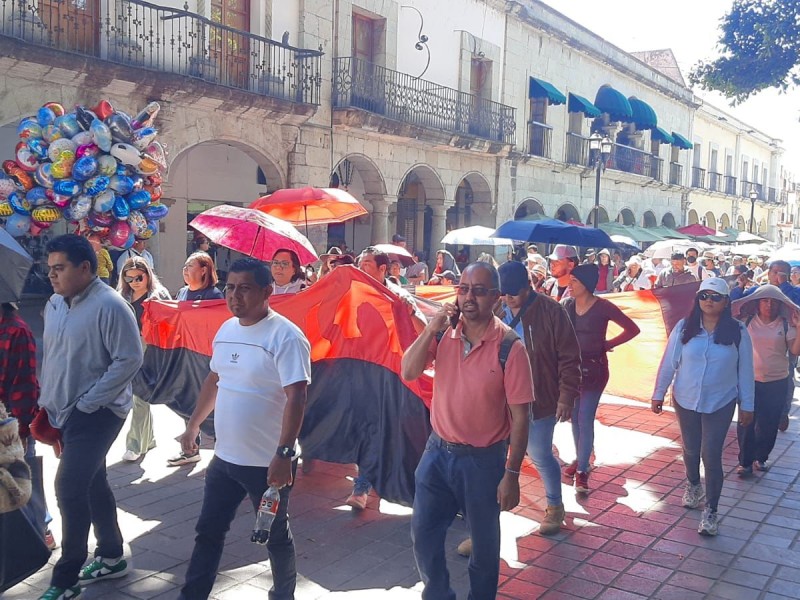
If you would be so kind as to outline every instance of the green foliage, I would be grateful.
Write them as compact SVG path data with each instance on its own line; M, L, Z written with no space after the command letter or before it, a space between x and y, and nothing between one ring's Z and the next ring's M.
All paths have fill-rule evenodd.
M699 84L703 89L718 91L738 104L763 89L776 87L783 90L800 82L800 0L735 0L730 11L721 21L721 34L718 44L722 54L712 62L701 62L690 72L689 79L692 84Z

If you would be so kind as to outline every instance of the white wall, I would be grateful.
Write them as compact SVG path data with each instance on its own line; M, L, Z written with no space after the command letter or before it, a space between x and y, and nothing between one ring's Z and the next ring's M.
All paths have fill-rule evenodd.
M265 0L272 3L272 40L280 41L285 30L289 32L289 45L299 47L300 0Z

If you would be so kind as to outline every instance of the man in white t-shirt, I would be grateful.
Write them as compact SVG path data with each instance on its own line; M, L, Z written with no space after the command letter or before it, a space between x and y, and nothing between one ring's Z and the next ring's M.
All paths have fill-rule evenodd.
M137 239L132 246L132 247L122 252L117 259L116 268L117 274L121 273L125 262L130 258L141 257L148 263L151 268L154 268L154 262L152 254L146 249L146 241Z
M223 324L214 339L209 374L203 384L196 407L181 438L182 450L187 453L196 452L199 426L213 410L216 435L214 455L206 471L203 505L196 527L195 544L180 597L184 600L200 600L208 597L215 580L228 530L240 503L247 494L256 510L268 485L280 487L280 502L267 545L273 581L268 597L275 600L293 599L296 583L295 550L288 520L287 507L295 470L295 444L301 428L310 378L310 344L300 329L284 317L270 310L268 300L272 290L272 276L265 264L247 257L231 264L225 290L228 307L234 316Z

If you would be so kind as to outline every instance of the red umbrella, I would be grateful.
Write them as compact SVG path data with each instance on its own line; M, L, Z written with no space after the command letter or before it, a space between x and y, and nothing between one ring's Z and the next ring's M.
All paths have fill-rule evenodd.
M335 188L323 188L305 187L278 190L268 196L262 197L250 204L249 208L256 209L296 225L305 224L307 230L308 225L319 225L333 223L339 223L369 213L351 194L343 190Z
M278 249L289 249L297 253L301 264L309 264L319 259L310 241L291 224L260 211L228 205L219 205L203 212L192 220L190 226L202 233L212 242L263 261L270 261Z
M691 236L715 236L716 232L715 230L697 223L686 226L677 229L678 232Z

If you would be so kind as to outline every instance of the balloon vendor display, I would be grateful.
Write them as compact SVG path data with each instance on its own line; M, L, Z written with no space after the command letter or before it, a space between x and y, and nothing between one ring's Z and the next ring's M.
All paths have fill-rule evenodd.
M153 101L132 118L104 100L91 109L80 105L68 113L61 104L50 102L42 106L35 115L22 118L17 129L19 138L13 159L3 160L0 175L0 221L12 236L36 235L61 219L77 224L79 232L121 249L130 248L136 239L148 239L158 232L158 221L166 216L169 208L160 202L162 178L167 168L166 150L156 139L158 133L153 124L161 106Z

